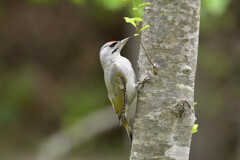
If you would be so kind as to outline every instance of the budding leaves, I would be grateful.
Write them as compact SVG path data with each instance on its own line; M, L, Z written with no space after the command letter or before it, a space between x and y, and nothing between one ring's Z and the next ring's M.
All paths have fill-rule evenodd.
M145 25L144 27L140 29L140 32L144 30L145 29L150 27L150 25Z
M152 4L148 2L146 3L140 4L137 8L145 7L146 6Z
M136 17L135 18L131 18L134 22L138 22L142 21L142 18Z
M138 28L138 23L142 21L142 18L136 17L133 18L125 17L124 18L126 22L132 24L137 30ZM136 32L140 32L144 30L145 29L150 27L150 25L146 25L143 27L138 31ZM138 33L136 34L134 34L134 36L138 36L140 34Z
M133 35L135 36L139 36L140 32L144 30L145 29L151 27L148 25L146 25L139 30L139 22L143 21L142 18L136 17L132 18L126 17L124 17L125 21L128 23L132 24L135 28L137 32L137 33ZM134 8L132 8L135 13L136 11L136 16L137 14L137 10L140 8L142 8L146 6L152 4L148 2L146 3L141 4L136 7L135 5Z
M128 23L129 23L133 25L136 29L137 33L133 35L135 36L139 36L140 32L149 27L151 26L147 25L146 25L139 30L139 22L143 21L142 18L136 17L131 18L127 17L124 17L124 18L127 24ZM136 11L136 16L137 14L137 10L140 8L142 8L146 6L152 4L148 2L146 3L141 4L136 7L136 6L133 8L132 8L135 13Z
M192 133L196 133L198 130L197 131L198 125L199 124L194 124L193 126Z
M137 24L138 22L142 21L142 18L136 17L133 18L125 17L124 18L126 22L131 24L136 28L137 28ZM136 22L137 22L137 23L136 23Z

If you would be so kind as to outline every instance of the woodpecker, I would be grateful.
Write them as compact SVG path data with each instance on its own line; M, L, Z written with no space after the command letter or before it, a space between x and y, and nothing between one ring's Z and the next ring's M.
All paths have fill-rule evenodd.
M121 127L122 123L125 128L130 139L131 141L132 139L132 131L130 125L129 126L128 111L129 107L133 101L136 97L137 94L136 94L140 84L143 84L143 82L139 83L139 84L137 83L135 74L130 61L126 58L120 55L120 53L123 47L129 39L130 38L126 38L120 41L110 41L103 45L100 51L100 59L102 67L104 71L104 78L107 90L108 90L108 97L117 115L118 115L120 125Z

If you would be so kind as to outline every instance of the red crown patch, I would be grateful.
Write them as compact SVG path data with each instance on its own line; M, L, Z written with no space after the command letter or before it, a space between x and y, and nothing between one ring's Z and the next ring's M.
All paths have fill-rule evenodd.
M115 41L108 41L110 42L106 42L108 43L117 42Z

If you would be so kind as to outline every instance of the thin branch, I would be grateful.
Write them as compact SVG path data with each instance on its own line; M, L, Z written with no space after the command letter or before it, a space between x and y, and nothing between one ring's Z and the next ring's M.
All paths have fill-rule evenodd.
M153 72L156 76L157 73L155 65L153 64L148 55L144 46L143 45L141 40L139 36L138 35L139 42L140 40L140 45L141 45L148 60L151 64L153 68Z

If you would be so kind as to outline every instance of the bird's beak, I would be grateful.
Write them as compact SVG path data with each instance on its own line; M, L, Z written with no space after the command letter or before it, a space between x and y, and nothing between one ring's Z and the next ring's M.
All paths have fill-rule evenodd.
M126 38L122 40L119 42L119 45L120 51L123 47L127 42L130 38L129 36L128 38Z
M131 38L129 37L127 38L126 38L120 41L121 44L123 45L127 44L125 43Z

